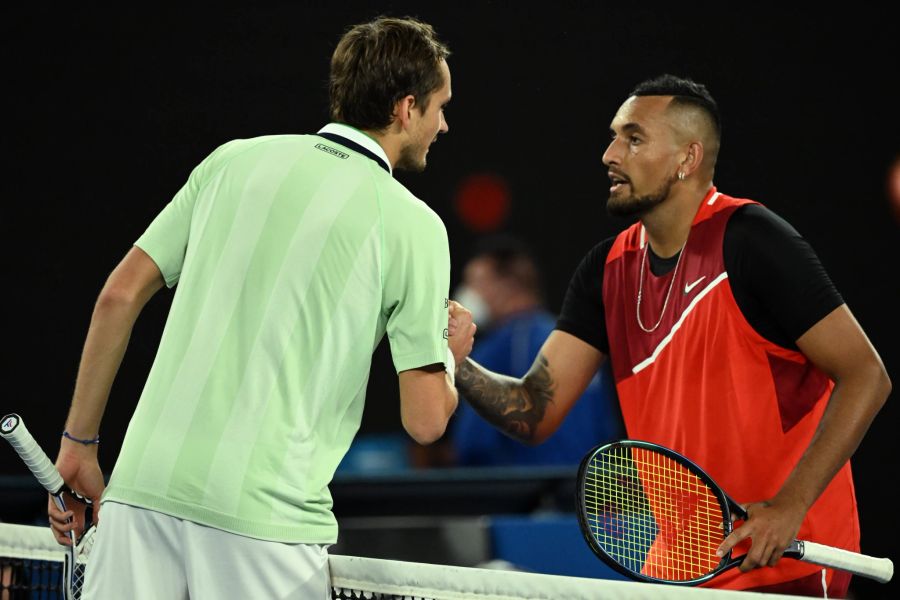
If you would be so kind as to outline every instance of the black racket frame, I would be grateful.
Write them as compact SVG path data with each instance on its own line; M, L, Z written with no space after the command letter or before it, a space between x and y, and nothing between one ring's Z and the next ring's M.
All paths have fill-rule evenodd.
M575 495L578 521L584 539L596 556L617 572L638 581L688 586L695 586L708 581L723 571L740 564L745 556L733 557L730 552L723 556L715 569L700 577L687 580L671 580L652 577L634 571L623 565L605 551L596 539L589 524L585 502L585 483L588 467L598 454L607 454L624 449L639 448L659 453L679 463L695 474L707 485L718 501L723 515L723 537L727 537L733 530L733 518L743 520L747 518L745 511L719 487L711 477L695 463L671 449L650 442L639 440L620 440L596 446L585 455L579 466Z

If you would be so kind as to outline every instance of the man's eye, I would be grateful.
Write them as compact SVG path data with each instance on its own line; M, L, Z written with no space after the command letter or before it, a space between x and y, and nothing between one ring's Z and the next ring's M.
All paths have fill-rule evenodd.
M630 143L635 145L638 144L642 143L642 141L639 137L635 136L631 136L630 139Z

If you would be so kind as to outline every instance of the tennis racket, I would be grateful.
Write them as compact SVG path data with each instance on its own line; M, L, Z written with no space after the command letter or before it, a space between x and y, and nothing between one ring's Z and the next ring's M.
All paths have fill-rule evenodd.
M78 501L91 505L91 501L68 488L53 464L31 435L20 416L16 414L9 414L0 419L0 435L10 443L38 480L51 495L54 502L61 510L67 511L63 493L68 493ZM67 547L68 550L63 572L63 583L67 600L77 600L80 596L84 578L84 570L94 539L95 528L87 525L80 539L76 540L73 532L68 532L72 545Z
M733 529L733 519L746 520L747 513L733 500L698 466L673 450L643 441L625 440L598 446L589 452L581 462L576 491L579 523L586 541L595 554L615 570L639 581L694 585L702 583L741 563L744 556L733 557L730 552L721 558L716 556L716 550ZM807 541L796 540L784 551L784 556L846 571L884 583L891 579L894 565L889 559L872 557Z

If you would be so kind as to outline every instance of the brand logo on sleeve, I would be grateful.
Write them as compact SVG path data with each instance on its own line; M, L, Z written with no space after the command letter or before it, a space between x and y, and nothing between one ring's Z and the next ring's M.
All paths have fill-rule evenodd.
M332 155L340 158L345 159L349 158L349 154L343 152L334 148L321 143L316 143L315 148Z

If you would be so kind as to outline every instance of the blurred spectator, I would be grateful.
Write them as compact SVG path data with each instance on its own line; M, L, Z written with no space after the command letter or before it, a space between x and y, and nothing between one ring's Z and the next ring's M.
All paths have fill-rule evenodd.
M464 267L462 284L454 291L453 298L471 310L478 330L471 358L492 371L518 377L526 373L542 345L555 326L556 317L544 308L541 276L537 263L522 241L510 236L495 236L482 241ZM448 441L452 454L443 460L462 466L576 465L593 445L622 437L623 427L612 378L607 366L596 374L582 398L576 403L558 431L541 445L531 447L509 438L487 423L465 402L461 402L450 425Z

